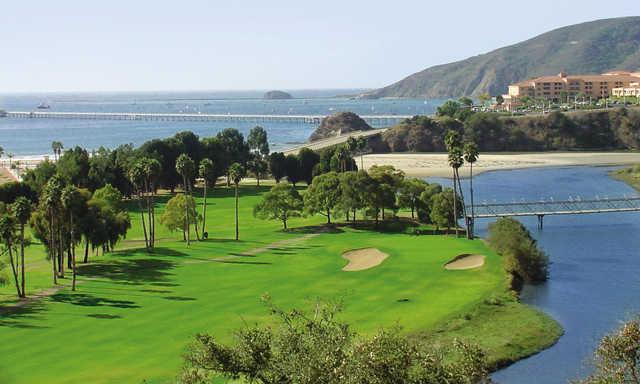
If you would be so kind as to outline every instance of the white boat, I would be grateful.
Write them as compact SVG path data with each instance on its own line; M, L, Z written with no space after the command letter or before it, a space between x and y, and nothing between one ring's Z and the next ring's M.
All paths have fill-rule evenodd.
M37 109L49 109L51 108L49 104L42 102L44 103L40 103L37 107Z

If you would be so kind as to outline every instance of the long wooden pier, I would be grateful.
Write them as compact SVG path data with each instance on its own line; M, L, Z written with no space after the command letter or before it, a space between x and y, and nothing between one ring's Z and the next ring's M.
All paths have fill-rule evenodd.
M321 115L243 114L215 114L193 113L155 113L119 112L69 112L47 111L7 111L5 117L12 118L57 119L115 120L160 121L194 121L205 122L210 121L259 123L270 122L285 122L318 125L327 116ZM393 125L405 119L414 117L410 115L362 115L361 117L373 127L383 127Z
M580 198L556 201L552 199L541 201L527 201L507 203L479 204L475 204L473 215L470 211L469 207L466 207L466 221L468 229L472 235L474 220L480 218L510 217L527 216L537 216L539 229L543 229L543 220L545 216L558 215L590 214L601 213L628 212L636 212L640 211L640 196L635 196L631 197L599 198L585 200Z

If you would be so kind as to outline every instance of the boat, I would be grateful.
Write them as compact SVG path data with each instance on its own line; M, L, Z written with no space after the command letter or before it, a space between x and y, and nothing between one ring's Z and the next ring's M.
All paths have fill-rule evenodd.
M7 112L4 110L0 110L0 117L7 117Z
M37 107L37 109L49 109L51 108L49 104L42 102L44 103L40 103Z

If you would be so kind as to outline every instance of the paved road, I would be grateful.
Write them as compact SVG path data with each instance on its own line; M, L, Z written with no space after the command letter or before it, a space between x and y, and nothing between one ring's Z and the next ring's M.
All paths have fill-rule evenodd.
M284 153L285 155L292 154L296 154L303 148L308 148L314 150L318 150L346 142L350 137L366 137L381 133L385 131L390 128L382 128L380 129L376 129L365 131L358 131L338 136L325 139L319 140L301 145L285 150Z

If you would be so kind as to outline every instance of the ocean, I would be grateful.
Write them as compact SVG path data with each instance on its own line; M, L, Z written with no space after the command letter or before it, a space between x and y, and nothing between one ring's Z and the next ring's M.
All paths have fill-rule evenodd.
M399 99L362 100L339 95L351 95L362 93L363 89L333 89L329 90L297 90L288 91L295 98L286 100L263 100L264 91L154 92L90 93L0 94L0 109L8 111L35 111L40 103L50 104L50 111L69 112L113 112L168 113L305 115L327 115L342 111L371 115L405 115L432 114L443 100ZM226 128L236 128L246 135L256 124L248 122L197 122L35 119L8 118L0 118L0 143L6 154L11 153L17 158L39 157L51 154L51 141L61 141L66 149L78 145L90 150L102 147L113 148L123 144L139 145L150 139L169 137L180 131L192 131L201 137L212 136ZM287 122L266 122L259 124L267 130L272 151L277 151L305 142L316 127L311 124Z

